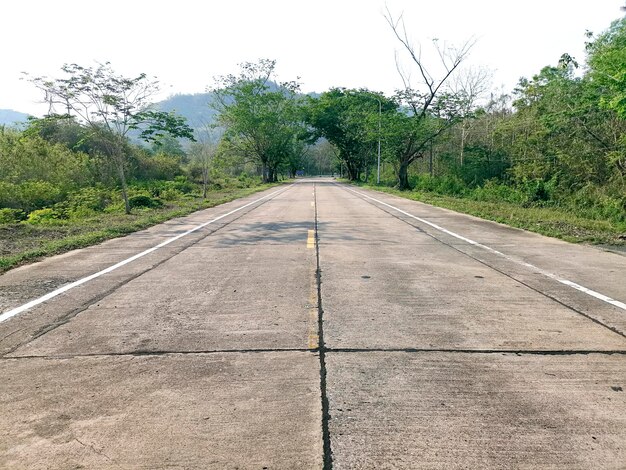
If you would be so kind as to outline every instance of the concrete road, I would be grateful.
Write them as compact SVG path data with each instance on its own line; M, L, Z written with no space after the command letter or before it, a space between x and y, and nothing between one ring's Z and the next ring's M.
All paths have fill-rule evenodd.
M626 256L591 247L577 246L415 202L317 179L284 186L169 222L132 235L16 269L0 276L0 389L0 468L153 468L270 469L499 468L626 469Z

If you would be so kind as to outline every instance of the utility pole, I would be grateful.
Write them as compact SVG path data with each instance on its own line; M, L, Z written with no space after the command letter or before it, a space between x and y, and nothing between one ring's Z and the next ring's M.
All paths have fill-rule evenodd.
M380 183L380 167L381 161L380 163L381 155L381 121L382 107L382 103L380 99L378 99L379 105L379 110L378 143L378 154L377 175L377 185L381 184Z

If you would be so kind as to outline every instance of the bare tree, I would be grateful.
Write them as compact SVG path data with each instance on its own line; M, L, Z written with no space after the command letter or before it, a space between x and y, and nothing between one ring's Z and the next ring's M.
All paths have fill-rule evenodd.
M482 67L476 68L471 67L466 69L459 69L460 73L453 75L450 87L453 93L465 97L461 103L463 119L461 121L459 126L460 134L460 165L462 166L464 162L464 152L470 129L470 121L469 117L473 115L481 98L483 98L490 87L492 75L490 71Z
M210 173L213 166L221 131L213 125L205 123L200 131L196 133L196 142L190 146L190 154L193 160L199 167L201 171L203 191L203 199L207 197L209 182L210 184Z
M416 160L423 157L436 138L463 117L467 107L468 96L462 90L456 90L451 86L452 78L468 55L475 42L472 38L458 47L454 47L435 39L432 43L436 59L434 66L428 66L422 56L421 46L415 47L409 37L403 16L394 17L388 8L384 16L395 37L409 58L410 70L405 70L396 52L396 65L404 86L396 95L398 102L410 109L410 120L398 120L398 124L403 121L404 129L395 135L404 135L403 141L397 143L396 165L398 180L398 188L409 189L408 168ZM411 78L417 75L417 80L414 84Z

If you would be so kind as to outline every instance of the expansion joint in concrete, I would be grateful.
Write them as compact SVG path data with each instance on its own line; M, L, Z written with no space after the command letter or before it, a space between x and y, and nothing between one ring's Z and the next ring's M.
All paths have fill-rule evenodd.
M318 349L320 364L320 383L322 414L323 461L323 470L332 470L333 464L330 432L329 427L330 414L327 388L326 349L324 339L324 327L322 295L321 287L322 283L322 274L320 264L320 254L318 224L318 213L317 188L314 184L314 225L316 260L316 271L318 315L318 332L319 344Z

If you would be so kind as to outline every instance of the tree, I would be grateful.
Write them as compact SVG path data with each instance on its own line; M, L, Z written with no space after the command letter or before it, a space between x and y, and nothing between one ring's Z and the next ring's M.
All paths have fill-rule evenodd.
M210 174L213 167L215 158L217 151L218 133L214 126L205 123L200 131L197 133L198 137L197 141L192 144L190 148L190 154L192 159L192 163L198 167L202 178L203 196L206 199L208 191L208 187L210 180Z
M228 147L237 150L243 158L257 163L261 168L264 182L275 182L280 165L287 162L294 154L300 152L299 144L303 130L299 99L297 94L299 87L295 82L277 83L271 80L275 69L275 61L263 59L256 63L242 63L240 75L230 75L219 77L217 87L213 90L215 97L214 105L219 112L218 123L225 128L224 138L228 143Z
M150 99L158 90L158 83L143 73L131 78L115 74L108 61L95 67L85 67L75 64L65 64L61 69L65 76L61 78L29 77L30 81L44 92L46 102L49 104L49 116L75 118L88 128L94 141L98 143L104 154L113 161L118 171L126 213L130 213L125 170L128 152L128 133L132 130L138 130L141 140L152 143L158 143L162 137L168 135L194 140L191 128L186 124L184 119L173 114L149 109Z
M378 130L379 108L383 113L395 112L397 104L381 94L364 89L351 89L335 88L323 93L319 98L310 98L306 110L306 121L312 128L310 139L314 142L323 137L337 149L339 159L346 169L350 180L358 180L361 174L375 154L375 147L378 136Z
M616 112L622 119L626 119L626 17L612 23L609 29L597 37L594 41L587 43L589 74L590 78L602 89L601 102L603 106Z
M402 15L395 19L388 9L385 18L394 35L408 54L413 67L417 69L419 83L414 86L410 80L410 74L403 71L397 59L397 67L405 86L397 94L398 101L408 108L412 125L396 155L396 164L399 190L410 189L408 174L409 166L418 159L422 158L435 139L463 117L469 97L463 90L453 90L448 83L467 56L474 44L470 40L458 48L438 44L438 40L433 41L434 51L439 59L439 71L435 72L426 66L421 53L421 48L416 49L410 41Z
M471 118L476 110L477 102L488 89L491 74L487 69L481 68L470 68L454 76L452 80L451 88L456 95L463 96L461 114L463 118L458 126L460 133L460 165L463 167L465 147L469 133L471 121L470 116Z

